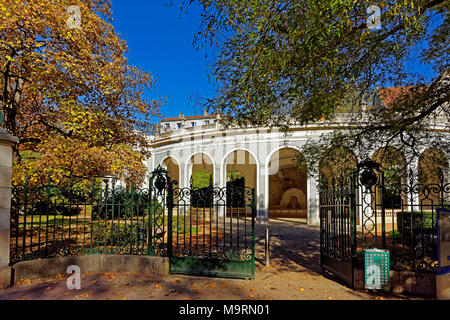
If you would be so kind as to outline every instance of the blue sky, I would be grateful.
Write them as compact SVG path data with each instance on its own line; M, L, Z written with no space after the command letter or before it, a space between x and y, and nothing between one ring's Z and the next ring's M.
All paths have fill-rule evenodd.
M129 49L128 57L129 63L151 73L158 81L154 87L158 90L149 92L146 95L150 98L157 96L167 97L167 101L162 107L161 111L164 117L178 116L179 112L189 115L202 114L203 110L195 101L197 97L208 98L214 96L215 86L213 82L208 80L208 69L213 61L214 51L210 48L195 49L192 44L195 33L199 31L200 17L200 9L194 4L188 7L188 12L180 10L179 0L172 0L173 5L168 7L169 0L112 0L112 6L115 31L120 34L127 42ZM429 65L425 65L419 61L417 52L411 52L411 59L406 63L406 68L417 71L429 81L435 76Z
M202 48L198 50L194 49L192 42L195 33L199 30L200 16L200 10L194 6L189 7L187 12L182 13L178 4L169 7L166 0L112 0L112 6L115 32L119 33L127 42L129 49L128 57L130 65L133 65L152 73L158 82L155 86L157 90L148 93L149 98L157 96L167 97L167 103L163 105L161 111L165 117L178 116L179 112L189 115L203 113L200 106L191 99L197 96L210 97L214 94L214 84L208 80L208 68L212 60L211 49Z

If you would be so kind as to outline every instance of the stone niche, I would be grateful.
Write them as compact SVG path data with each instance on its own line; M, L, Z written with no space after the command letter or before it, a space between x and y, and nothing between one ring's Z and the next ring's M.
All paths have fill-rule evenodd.
M307 203L306 188L306 174L296 168L282 168L284 169L279 169L277 173L269 176L269 215L276 216L302 217L306 216Z
M281 209L306 209L306 196L303 191L297 188L290 188L283 193L281 201L279 207Z

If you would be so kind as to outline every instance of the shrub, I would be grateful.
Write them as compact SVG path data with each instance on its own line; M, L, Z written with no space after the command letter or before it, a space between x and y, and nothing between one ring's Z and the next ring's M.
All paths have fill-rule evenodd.
M434 212L425 212L401 212L397 213L397 229L394 233L390 232L390 238L398 242L402 241L403 244L408 245L412 245L411 241L414 241L415 245L422 241L422 235L427 239L431 239L430 236L433 237L436 233L436 219L434 216L433 218ZM426 240L427 244L424 245L431 245L428 240Z
M190 224L190 216L182 217L184 216L175 216L173 217L172 226L172 232L175 234L184 234L195 233L200 230L199 229L194 227Z
M422 229L422 228L426 229L435 228L436 219L434 216L433 218L434 212L425 211L423 212L413 212L404 211L397 213L397 222L399 230L406 229L411 229L411 222L413 229Z
M114 193L104 200L101 200L93 207L92 216L94 220L101 219L110 219L127 218L148 215L149 199L148 195L137 194L133 194L126 190L123 191ZM153 208L153 213L161 206L153 199L150 204Z
M142 224L130 224L110 223L102 222L93 224L92 231L93 241L103 245L124 246L134 244L138 244L142 245L146 242L147 234L147 227Z
M56 205L50 204L47 202L43 201L35 204L33 209L32 212L33 215L56 215L71 216L75 216L80 214L82 210L82 208L77 206L63 205Z

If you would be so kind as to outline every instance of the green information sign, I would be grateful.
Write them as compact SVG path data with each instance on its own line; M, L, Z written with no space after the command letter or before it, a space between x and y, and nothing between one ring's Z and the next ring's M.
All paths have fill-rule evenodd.
M388 250L373 249L369 249L364 251L365 270L365 289L372 289L383 290L390 291L390 256Z

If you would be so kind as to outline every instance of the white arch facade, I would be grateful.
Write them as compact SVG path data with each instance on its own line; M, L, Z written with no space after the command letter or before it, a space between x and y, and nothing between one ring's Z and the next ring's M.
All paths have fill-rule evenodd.
M172 159L177 164L178 168L178 175L179 179L181 179L182 169L180 165L180 164L179 160L172 156L167 156L163 158L159 163L163 168L164 166L164 162L168 159ZM181 181L177 181L179 185L180 182Z
M249 150L245 148L234 148L236 149L232 149L225 154L221 162L220 171L220 182L219 186L225 186L226 184L226 178L227 172L226 168L227 164L227 158L236 151L241 151L248 152L255 162L256 166L256 190L259 190L259 184L260 172L259 174L260 167L257 156L256 155L252 150ZM258 198L258 193L257 196Z
M191 168L190 160L195 154L203 153L212 160L213 167L213 179L215 187L226 187L226 159L232 152L241 150L249 153L256 162L256 175L257 221L266 222L269 217L269 163L272 156L279 150L286 148L291 148L297 150L308 160L309 155L302 152L302 147L311 139L320 139L322 135L333 131L334 123L326 122L295 128L287 134L271 128L253 128L226 129L222 127L220 123L210 125L177 130L166 135L154 139L150 158L147 162L149 173L166 158L173 157L178 163L180 171L180 176L179 187L188 187ZM319 225L319 160L313 168L308 168L307 183L307 224L312 225ZM356 150L352 150L359 162L364 158L371 156L382 146L374 145L370 153L366 157ZM417 168L418 159L407 159L407 165L412 167Z
M215 173L216 163L215 165L214 159L208 152L202 151L198 151L188 157L188 159L185 164L184 173L184 177L183 179L184 183L181 187L188 187L190 182L190 178L192 175L192 169L193 165L192 160L196 155L204 154L211 162L213 167L213 171L212 173L213 177L213 181L215 181L217 177ZM181 172L180 174L180 180L181 178Z

